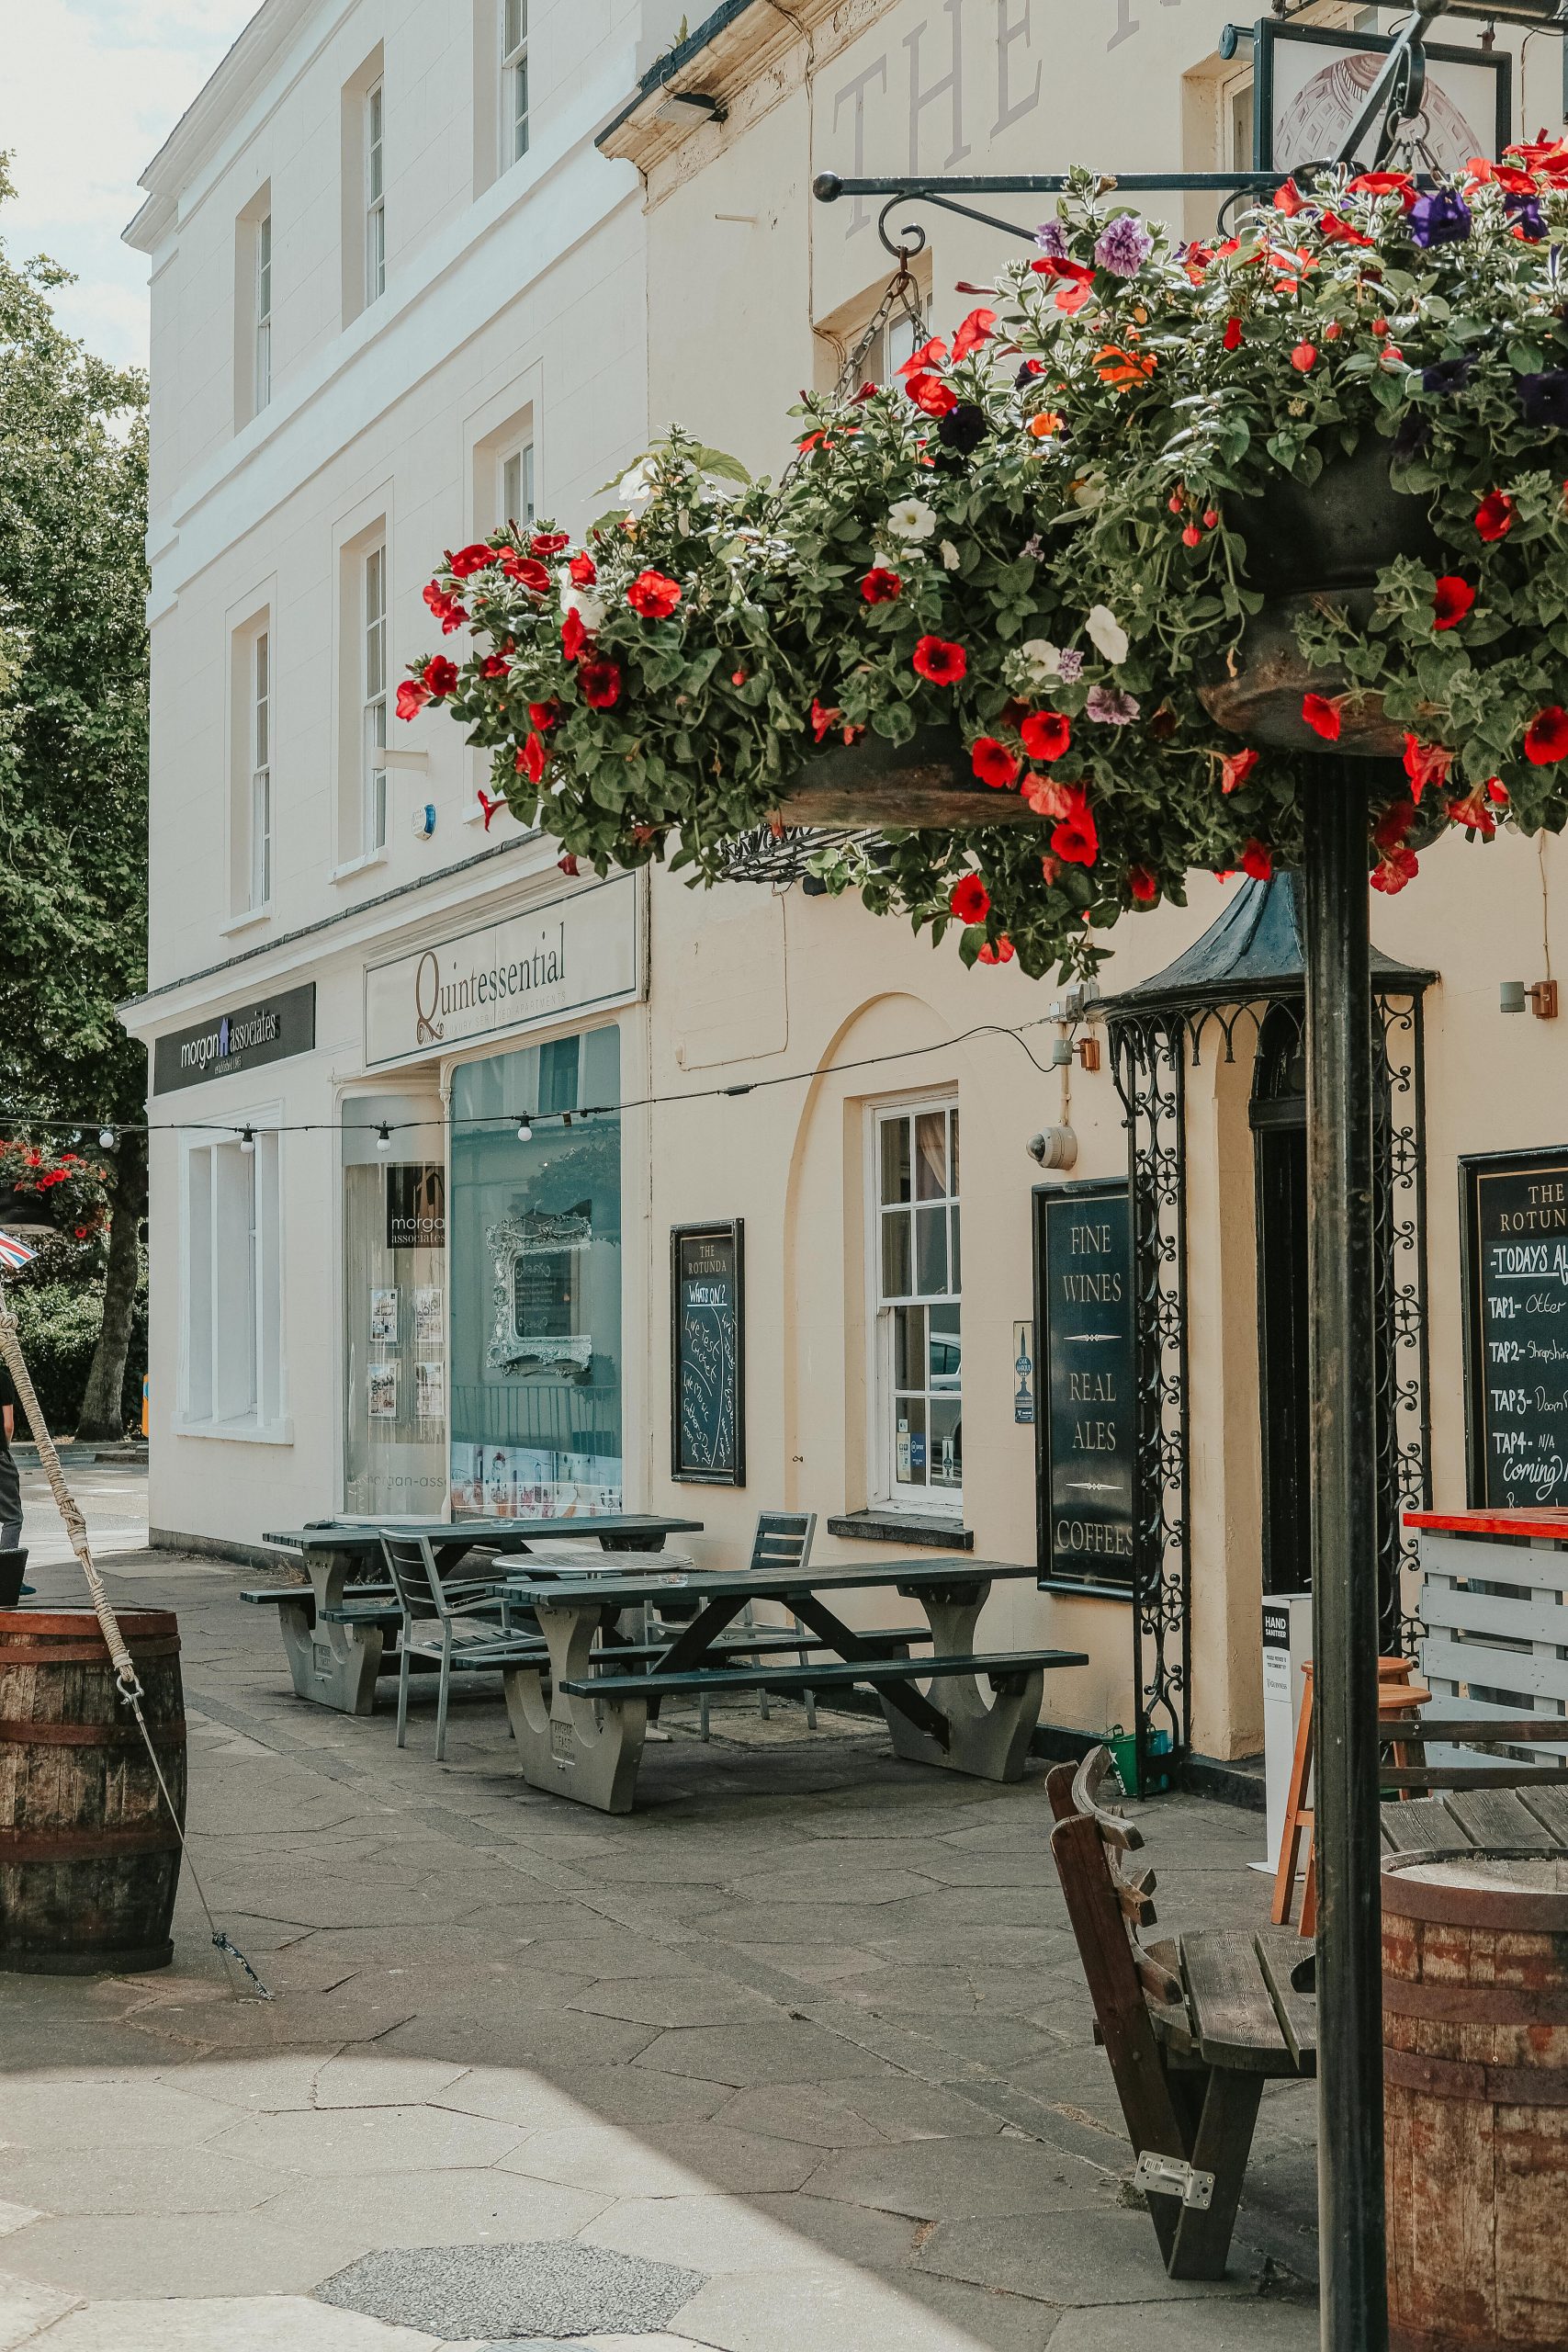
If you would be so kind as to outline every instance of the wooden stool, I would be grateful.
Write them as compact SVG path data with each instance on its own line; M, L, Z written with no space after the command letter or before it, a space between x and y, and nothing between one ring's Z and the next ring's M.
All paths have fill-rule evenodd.
M1300 1934L1309 1938L1315 1932L1315 1860L1313 1808L1306 1801L1313 1768L1314 1668L1310 1660L1303 1667L1304 1689L1288 1794L1270 1918L1276 1926L1290 1922L1302 1832L1307 1836L1307 1857ZM1380 1716L1407 1714L1430 1701L1430 1691L1414 1681L1414 1662L1404 1657L1389 1657L1378 1659L1378 1705ZM1393 1753L1397 1763L1407 1761L1404 1745L1395 1743Z

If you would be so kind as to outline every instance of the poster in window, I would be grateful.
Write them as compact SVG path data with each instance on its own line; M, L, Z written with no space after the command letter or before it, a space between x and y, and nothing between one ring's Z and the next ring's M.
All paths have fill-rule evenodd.
M369 1339L373 1344L396 1344L399 1337L399 1292L397 1287L372 1287L370 1294Z
M1562 1509L1568 1505L1568 1149L1561 1148L1461 1159L1469 1500L1474 1509Z
M1134 1363L1130 1209L1126 1182L1093 1181L1038 1187L1034 1193L1037 1363L1036 1433L1040 1579L1043 1588L1131 1594L1134 1577L1134 1476L1136 1429Z
M435 1347L443 1344L445 1332L444 1318L444 1292L440 1285L417 1285L413 1292L415 1344L424 1347Z
M743 1223L739 1220L671 1229L671 1475L676 1480L741 1487L745 1484Z
M399 1365L396 1361L372 1363L367 1367L367 1416L370 1420L395 1420L398 1415Z
M414 1416L420 1421L442 1421L445 1418L445 1365L442 1360L418 1360L414 1366Z
M387 1169L386 1214L386 1246L390 1251L421 1248L446 1249L446 1170L442 1164L395 1164Z

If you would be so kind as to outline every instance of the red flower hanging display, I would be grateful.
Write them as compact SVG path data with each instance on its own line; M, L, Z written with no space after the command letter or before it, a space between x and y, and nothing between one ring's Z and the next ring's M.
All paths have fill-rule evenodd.
M989 911L991 902L989 893L980 876L975 873L967 873L961 877L952 889L949 900L950 910L956 919L967 926L983 922Z
M1474 526L1478 535L1484 542L1495 542L1501 539L1511 530L1515 518L1515 502L1509 494L1499 491L1493 491L1481 501L1474 516Z
M466 579L497 562L497 550L485 543L475 543L447 556L447 567L456 578Z
M438 582L433 581L423 591L423 599L434 616L440 622L444 634L451 634L465 625L468 618L467 609L456 596L442 589Z
M626 589L626 603L645 619L665 619L672 614L683 593L679 582L649 567L641 571Z
M942 685L954 685L964 677L967 668L967 655L963 646L926 634L918 642L911 656L915 673L931 683Z
M1245 786L1260 763L1261 754L1256 749L1247 748L1224 757L1221 763L1221 786L1223 794L1228 796Z
M1404 738L1403 765L1411 784L1411 799L1413 806L1418 805L1427 784L1439 788L1446 784L1456 753L1450 750L1436 744L1423 744L1414 733L1406 731Z
M971 760L973 773L981 781L992 788L1007 788L1016 783L1021 764L1018 755L996 738L983 737L976 740L972 748Z
M952 412L958 404L957 395L949 385L933 374L921 371L908 377L906 383L906 390L909 398L924 413L939 419Z
M430 699L438 701L446 698L456 692L459 682L459 673L456 663L446 656L434 656L426 664L423 673L423 680Z
M1159 894L1157 877L1146 866L1135 865L1129 868L1127 878L1130 894L1135 903L1147 904L1154 902Z
M622 688L622 674L619 665L612 660L598 658L580 662L577 680L584 701L592 708L602 710L613 707L619 699Z
M872 568L863 577L861 583L861 595L868 605L879 605L896 601L902 593L902 582L899 574L886 567L878 565Z
M563 619L560 635L563 656L570 662L577 660L589 640L589 634L577 609L574 605L567 610Z
M531 729L525 741L516 753L514 764L517 772L525 775L536 786L541 782L545 771L547 756L544 742L537 731Z
M1476 591L1461 578L1454 575L1443 575L1437 580L1433 598L1434 628L1438 632L1452 628L1470 613L1476 601Z
M1252 878L1266 881L1273 875L1273 854L1269 845L1253 837L1247 841L1242 853L1241 863L1242 870Z
M517 555L514 550L508 548L502 551L501 569L510 581L533 594L542 595L548 592L552 578L543 562Z
M536 558L547 560L560 553L570 544L569 535L561 532L535 533L530 541L530 552Z
M568 568L570 579L574 585L584 587L593 585L598 579L597 568L592 559L584 551L579 551L570 558Z
M1052 832L1051 847L1054 854L1067 863L1091 866L1095 864L1099 850L1098 830L1084 790L1079 786L1060 786L1066 804L1065 812Z
M977 950L976 962L989 966L1005 964L1013 960L1016 951L1010 939L1004 934L992 943L988 941Z
M1031 759L1048 763L1061 757L1069 747L1071 741L1071 725L1066 716L1055 710L1028 713L1020 723L1020 735L1025 752Z
M1330 741L1338 740L1341 730L1341 717L1337 701L1310 691L1303 696L1302 717L1305 724L1323 739Z
M1559 706L1550 706L1539 710L1526 729L1523 744L1525 758L1534 765L1551 764L1568 757L1568 712Z
M422 680L405 679L399 685L396 700L396 711L398 718L411 722L432 698L430 688Z

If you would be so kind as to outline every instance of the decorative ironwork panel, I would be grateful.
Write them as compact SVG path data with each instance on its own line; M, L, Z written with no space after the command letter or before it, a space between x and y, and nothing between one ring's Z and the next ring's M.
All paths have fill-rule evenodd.
M1423 1016L1421 997L1380 996L1383 1119L1375 1200L1377 1271L1380 1291L1379 1427L1381 1464L1379 1532L1380 1643L1384 1654L1416 1654L1424 1631L1414 1610L1419 1581L1416 1537L1402 1524L1404 1511L1430 1507L1429 1379L1426 1243L1426 1177Z

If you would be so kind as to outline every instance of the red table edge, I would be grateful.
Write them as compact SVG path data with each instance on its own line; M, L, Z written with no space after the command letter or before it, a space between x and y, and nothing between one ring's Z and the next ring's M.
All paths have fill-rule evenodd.
M1405 1527L1465 1535L1500 1535L1568 1542L1568 1509L1551 1510L1522 1508L1442 1511L1415 1510L1403 1514Z

